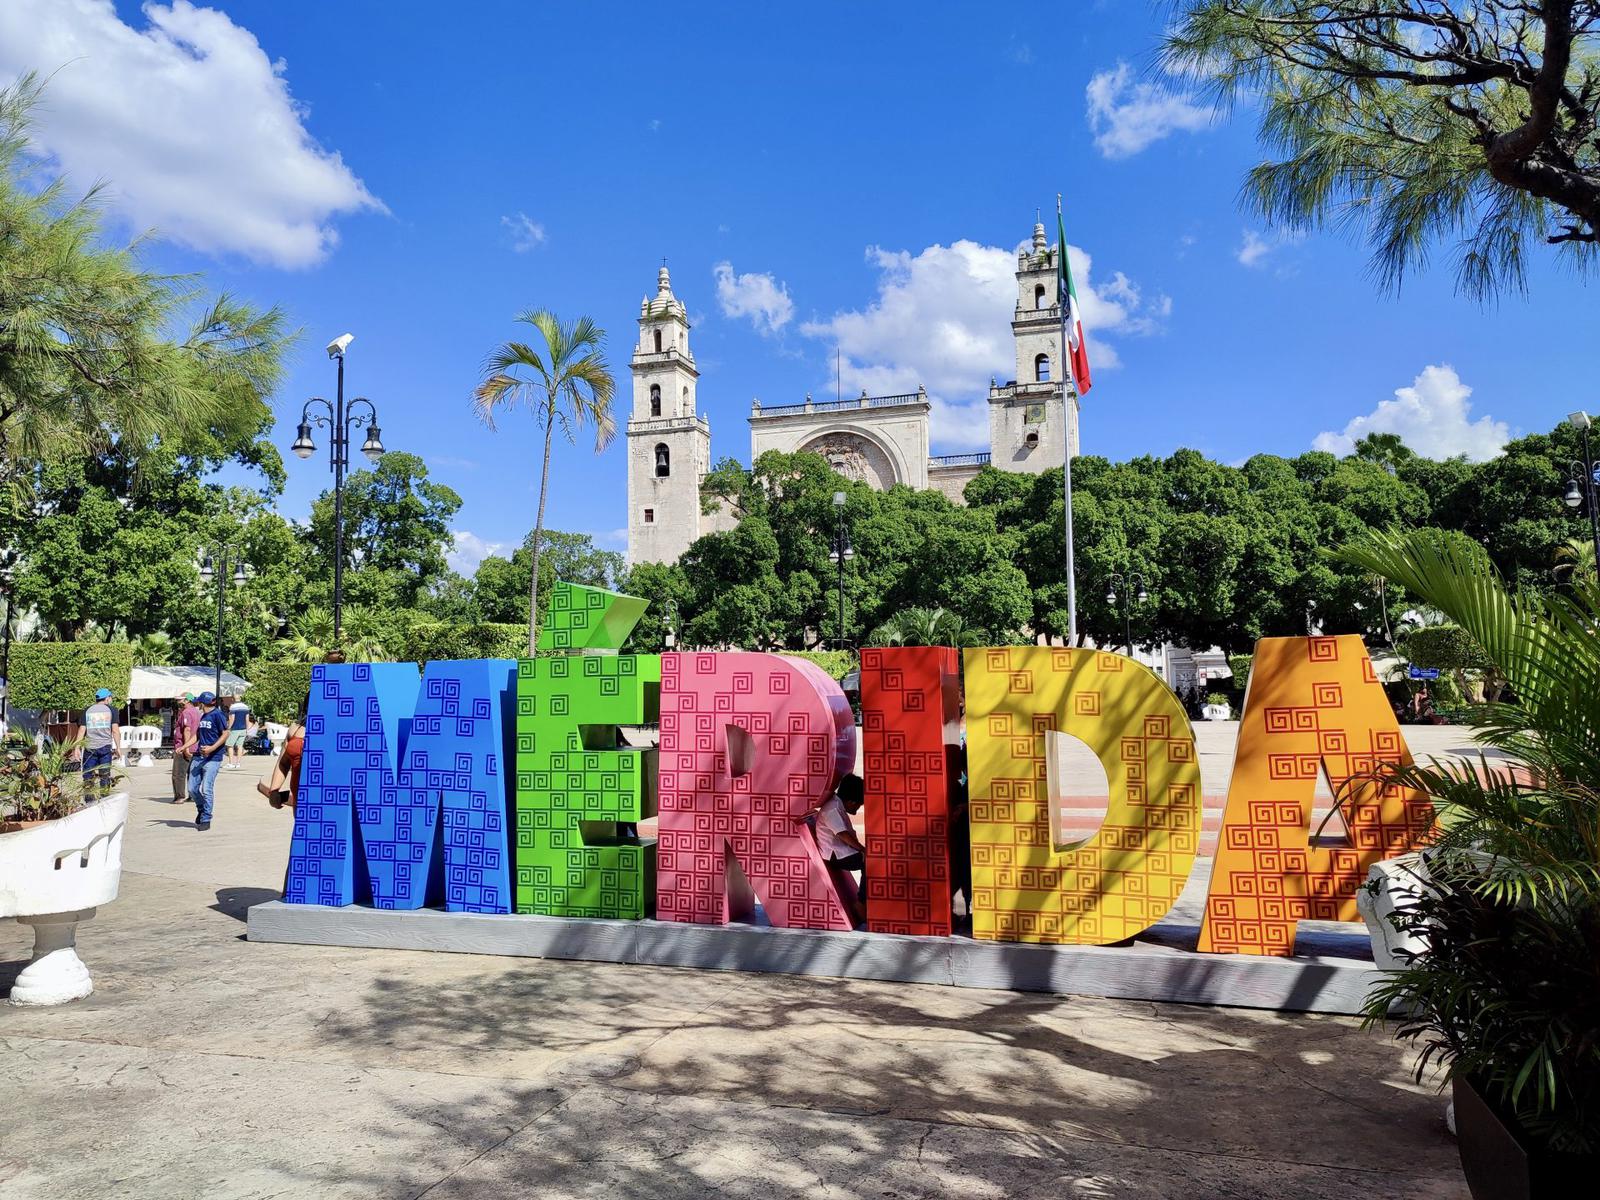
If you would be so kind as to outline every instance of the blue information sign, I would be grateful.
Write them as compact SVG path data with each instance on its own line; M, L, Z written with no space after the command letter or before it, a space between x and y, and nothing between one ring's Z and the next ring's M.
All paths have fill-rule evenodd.
M1411 666L1408 669L1408 677L1413 680L1437 680L1440 675L1440 668L1426 668Z

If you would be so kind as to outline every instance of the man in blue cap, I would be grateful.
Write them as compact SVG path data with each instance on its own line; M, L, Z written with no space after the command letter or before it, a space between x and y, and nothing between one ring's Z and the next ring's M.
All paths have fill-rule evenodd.
M197 806L196 828L203 831L210 828L213 811L215 779L223 761L228 733L226 716L218 710L216 694L207 690L197 697L201 712L189 775L189 797Z
M115 709L111 702L112 692L104 686L95 692L94 703L84 710L82 765L85 799L96 802L111 790L111 766L114 756L121 754L120 730L116 723Z

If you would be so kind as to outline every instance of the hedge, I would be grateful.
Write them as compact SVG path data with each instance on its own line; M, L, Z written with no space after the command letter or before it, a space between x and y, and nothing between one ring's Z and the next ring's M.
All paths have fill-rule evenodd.
M1400 650L1412 665L1423 668L1434 668L1444 670L1485 670L1492 665L1477 644L1465 630L1455 625L1440 625L1419 628L1406 633L1400 640Z
M133 664L133 646L125 643L73 642L26 642L12 644L10 656L9 705L15 708L45 710L81 709L92 703L95 691L102 687L110 689L119 703L127 698Z
M427 623L411 626L392 655L395 660L422 664L432 661L527 657L528 626L518 623L487 623L468 625Z
M256 660L247 667L245 674L251 685L245 694L245 698L257 718L287 724L296 718L309 697L312 663Z
M805 651L779 650L779 654L805 659L817 665L832 678L837 681L842 680L845 675L856 669L859 662L854 652L839 650Z

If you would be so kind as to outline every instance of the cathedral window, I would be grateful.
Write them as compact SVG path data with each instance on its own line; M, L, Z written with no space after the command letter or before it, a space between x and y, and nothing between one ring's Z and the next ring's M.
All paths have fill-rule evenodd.
M654 523L654 508L645 508L643 511L643 522L647 524Z
M1037 382L1046 382L1051 381L1049 355L1040 353L1035 359L1035 377Z
M667 444L658 444L655 448L655 475L659 478L670 477L670 452Z
M662 337L660 329L653 330L654 347L654 351L659 354L662 350Z
M1043 309L1047 307L1047 291L1043 284L1035 286L1035 309Z
M661 397L659 385L651 385L650 390L650 416L657 417L661 416Z

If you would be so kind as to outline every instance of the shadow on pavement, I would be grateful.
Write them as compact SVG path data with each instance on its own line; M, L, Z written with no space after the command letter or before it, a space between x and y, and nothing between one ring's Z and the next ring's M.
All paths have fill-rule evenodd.
M208 907L241 922L246 922L248 909L254 905L281 898L281 892L276 889L256 887L227 887L216 890L216 903Z

